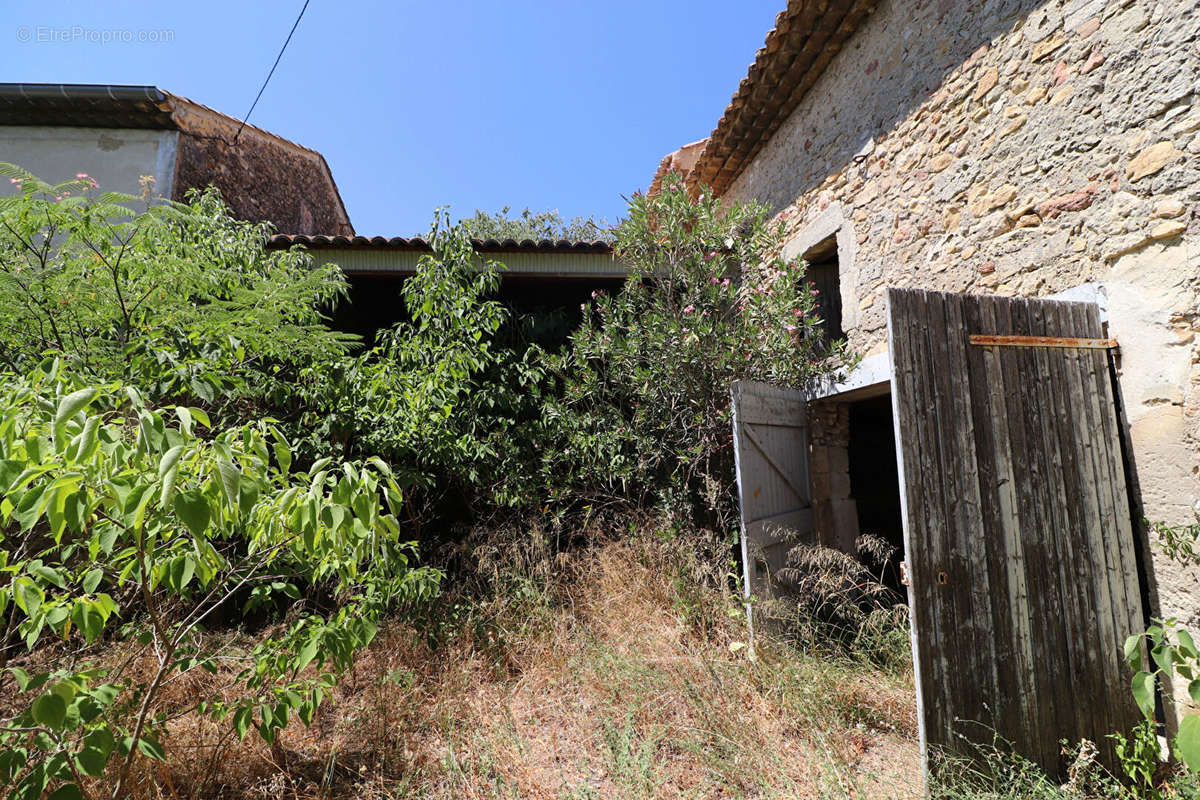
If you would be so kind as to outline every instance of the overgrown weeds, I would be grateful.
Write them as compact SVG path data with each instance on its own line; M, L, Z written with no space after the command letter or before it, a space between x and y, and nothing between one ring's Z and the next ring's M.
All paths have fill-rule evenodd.
M787 554L787 565L775 575L776 595L762 602L762 612L775 628L807 650L849 655L897 670L910 671L911 663L907 606L901 594L884 583L881 577L896 554L896 548L880 537L863 534L856 542L858 557L821 545L795 542Z
M296 725L281 732L272 747L252 738L240 743L212 723L188 717L174 722L167 762L142 762L131 798L453 798L883 797L912 796L920 790L911 681L905 672L802 651L783 641L761 643L756 661L748 658L740 605L722 581L705 585L719 565L700 563L683 539L644 531L615 540L591 531L590 543L565 555L536 556L540 534L478 538L472 552L463 552L459 587L440 599L419 622L397 620L384 625L307 729Z

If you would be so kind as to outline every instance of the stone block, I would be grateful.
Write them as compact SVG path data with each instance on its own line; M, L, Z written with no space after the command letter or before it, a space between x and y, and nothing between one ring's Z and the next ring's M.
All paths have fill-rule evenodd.
M1142 150L1128 163L1126 170L1126 175L1131 182L1136 182L1148 176L1156 173L1183 155L1181 151L1177 150L1170 141L1162 141Z
M832 521L834 536L838 549L848 553L856 553L855 542L860 532L856 501L852 499L834 500L832 506Z

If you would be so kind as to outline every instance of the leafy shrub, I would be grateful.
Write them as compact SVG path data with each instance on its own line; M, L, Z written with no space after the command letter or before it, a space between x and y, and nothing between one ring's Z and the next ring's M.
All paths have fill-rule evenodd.
M1184 682L1193 702L1200 705L1200 652L1190 632L1180 627L1178 619L1157 620L1144 632L1129 636L1124 645L1124 657L1134 672L1131 684L1132 694L1145 719L1127 736L1120 732L1113 734L1121 764L1139 797L1156 798L1161 796L1158 785L1163 771L1159 762L1158 725L1155 719L1157 690L1163 687L1163 696L1169 701L1170 693L1165 690L1165 681L1176 678ZM1159 536L1165 556L1187 568L1200 564L1196 545L1200 538L1200 524L1173 526L1158 522L1148 525ZM1180 778L1180 782L1195 779L1200 773L1200 714L1194 711L1183 716L1173 743L1173 754L1185 764L1191 775Z
M101 191L87 175L53 186L12 165L0 162L0 173L21 187L17 194L0 199L0 365L20 371L37 364L48 351L60 356L74 373L101 382L114 380L137 386L146 397L187 401L248 420L265 403L280 406L301 368L342 356L349 339L323 326L322 309L345 293L345 280L336 265L317 266L301 251L268 251L262 246L271 226L234 220L215 189L192 194L189 203L151 202L149 183L143 198Z
M1190 633L1179 627L1177 619L1157 620L1143 633L1129 636L1124 647L1125 658L1135 673L1132 680L1132 693L1145 718L1144 726L1151 739L1155 741L1154 757L1157 761L1157 742L1154 736L1155 692L1160 680L1176 677L1185 682L1190 696L1195 703L1200 704L1200 653ZM1200 772L1200 713L1192 712L1182 718L1174 743L1173 752L1192 772ZM1130 760L1122 759L1130 768L1131 776L1137 784L1151 789L1154 770L1146 770L1143 758L1135 757L1142 752L1133 746L1140 738L1136 730L1128 740L1121 736L1118 740L1131 755Z
M462 226L469 236L484 239L495 239L536 240L609 241L613 238L611 228L605 220L592 217L578 217L564 220L558 210L535 212L527 207L517 216L510 216L510 207L505 206L499 212L491 213L476 209L474 215L461 221Z
M334 369L309 370L310 387L298 425L319 449L326 440L341 444L341 455L361 457L374 454L393 464L403 485L423 489L429 503L448 494L484 515L489 504L511 505L522 498L515 488L528 470L534 440L520 422L538 416L538 386L543 374L533 352L500 347L496 337L512 316L493 296L499 286L502 264L477 258L464 227L450 225L446 212L440 212L427 237L434 251L420 258L416 272L401 289L407 317L379 335L379 344L357 358L348 359Z
M89 384L70 378L57 362L45 362L24 376L0 378L0 612L5 624L0 679L9 696L0 729L0 781L13 797L79 797L88 780L106 775L119 799L137 754L161 760L169 720L190 713L209 714L244 737L252 728L268 741L295 716L307 723L355 654L372 640L380 615L390 606L427 597L437 588L437 572L410 565L416 548L399 534L400 489L385 463L315 463L307 472L292 472L293 448L275 428L263 422L198 434L209 422L204 411L182 406L154 409L133 388ZM242 600L259 605L280 601L290 606L283 631L242 652L200 633ZM164 708L158 702L165 684L188 673L230 671L244 692L235 703L222 702L219 689L195 692L185 708ZM69 653L58 668L33 674L11 663L13 649L55 640ZM152 665L148 677L138 680L88 646L103 639L128 641Z
M1195 566L1200 565L1200 522L1187 525L1174 526L1159 522L1149 523L1150 527L1159 538L1164 554L1170 559L1184 566Z
M614 296L598 292L567 352L549 363L560 390L546 404L547 442L543 464L544 481L560 507L597 509L619 504L658 507L683 524L698 524L725 533L732 531L736 511L729 385L737 379L754 379L795 386L826 370L842 356L840 346L830 351L821 339L813 292L804 280L803 262L769 257L780 249L782 229L768 224L765 207L735 203L726 208L706 191L693 200L676 176L654 195L636 195L616 232L615 254L631 272L622 291Z

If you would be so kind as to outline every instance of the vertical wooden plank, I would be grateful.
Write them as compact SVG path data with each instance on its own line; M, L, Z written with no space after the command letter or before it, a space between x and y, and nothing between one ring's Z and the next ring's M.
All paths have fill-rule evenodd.
M1030 383L1035 370L1032 353L1023 348L1009 348L999 353L1013 446L1014 472L1018 496L1017 519L1024 555L1025 579L1028 589L1031 641L1036 681L1034 685L1036 723L1032 725L1027 754L1048 771L1056 772L1058 765L1058 743L1054 732L1067 720L1073 719L1073 698L1062 696L1056 689L1057 677L1066 671L1065 658L1066 641L1062 629L1062 613L1051 571L1055 555L1046 538L1050 524L1047 514L1046 482L1049 478L1040 445L1041 429L1048 422L1043 418L1037 394L1042 388ZM997 299L997 317L1013 335L1030 335L1028 319L1018 300Z
M1077 353L1082 372L1083 393L1088 402L1084 408L1090 422L1094 475L1100 524L1094 549L1104 557L1095 561L1106 564L1106 577L1098 574L1097 583L1109 600L1107 611L1112 620L1111 640L1104 642L1110 660L1105 703L1110 711L1110 724L1113 729L1127 730L1141 718L1127 688L1131 672L1118 653L1126 637L1144 627L1144 611L1140 581L1134 552L1135 542L1126 486L1125 470L1120 447L1118 422L1106 354L1098 351ZM1074 321L1089 330L1102 331L1098 310L1092 306L1074 309Z
M1095 663L1094 620L1090 613L1091 576L1084 572L1081 583L1075 569L1080 565L1075 541L1083 535L1079 525L1079 484L1082 477L1073 471L1076 465L1061 441L1087 433L1074 428L1071 410L1058 401L1066 391L1060 379L1063 350L1047 348L1028 348L1035 366L1037 383L1044 387L1039 396L1046 422L1043 426L1041 443L1048 469L1047 489L1049 526L1044 533L1055 556L1050 574L1063 616L1063 631L1066 643L1063 662L1067 670L1055 677L1055 691L1065 696L1098 683L1092 667ZM1031 335L1059 336L1072 332L1056 325L1056 305L1027 300L1023 304L1029 319ZM1097 707L1089 703L1073 703L1071 724L1059 738L1078 739L1084 732L1102 729L1096 723Z
M733 433L735 479L739 502L739 539L743 576L743 592L745 600L744 607L748 628L747 633L750 644L750 653L754 652L755 634L751 602L754 571L751 561L746 526L746 491L743 476L743 448L740 423L742 386L738 381L731 386L731 410Z
M1138 572L1132 515L1129 506L1125 471L1121 453L1121 437L1107 354L1098 351L1085 354L1090 365L1094 390L1088 392L1098 413L1098 452L1102 453L1108 469L1107 493L1104 501L1107 507L1111 504L1112 512L1111 545L1115 550L1125 601L1122 615L1130 632L1141 630L1144 624L1141 580ZM1085 311L1090 326L1100 329L1098 310L1089 306ZM1124 634L1118 631L1123 645Z
M1095 561L1094 544L1102 537L1095 486L1095 466L1085 443L1093 440L1093 429L1086 413L1087 399L1076 367L1079 350L1061 349L1043 354L1049 369L1054 389L1049 398L1059 423L1055 427L1056 443L1063 463L1062 489L1065 494L1067 525L1056 530L1067 556L1060 570L1063 582L1073 597L1077 615L1072 662L1078 672L1075 690L1093 697L1101 696L1105 686L1115 685L1119 678L1108 670L1115 652L1111 644L1112 628L1105 560ZM1043 315L1047 335L1099 336L1100 331L1092 331L1077 322L1073 313L1074 303L1040 303L1033 307ZM1082 720L1074 738L1094 738L1097 731L1113 731L1109 703L1090 703L1080 705ZM1106 740L1095 742L1102 750L1111 744Z
M930 593L936 579L929 532L930 516L937 514L928 497L924 477L932 464L926 440L920 435L925 400L917 361L913 353L917 313L911 291L889 289L887 296L889 347L893 376L892 401L900 479L905 551L909 569L908 593L918 712L918 724L923 766L927 780L931 747L942 746L948 739L945 730L946 679L945 652L940 646L940 624L935 597Z
M964 712L964 689L974 668L969 659L965 670L959 647L959 634L962 627L961 610L950 595L953 590L955 575L948 516L942 482L944 473L942 447L937 414L920 414L918 429L926 462L921 473L922 489L927 501L925 520L924 545L929 564L923 588L935 622L932 629L938 634L934 646L943 691L939 698L937 739L932 742L944 750L957 750L956 724ZM937 407L940 397L940 387L931 379L940 366L931 354L929 342L940 331L930 317L927 291L913 291L912 299L913 337L908 350L916 368L919 409L929 410Z
M943 607L955 620L954 636L945 645L953 648L952 660L957 666L958 699L953 735L978 744L990 744L994 738L993 699L996 695L996 671L990 633L990 601L987 595L987 575L981 551L974 546L983 523L979 516L978 477L969 399L966 395L966 333L961 326L960 298L940 293L923 293L924 314L932 331L927 338L928 369L926 373L933 387L933 419L937 422L932 432L937 442L941 468L934 472L945 517L941 535L949 581L937 588Z
M976 537L982 544L991 602L991 628L995 663L998 669L992 702L996 728L1017 741L1028 741L1033 733L1027 728L1032 709L1030 689L1035 681L1031 651L1027 604L1028 600L1024 579L1023 553L1015 520L1014 481L1002 382L995 348L969 348L967 353L969 394L972 404L970 414L979 423L973 425L978 466L981 523ZM961 302L963 313L961 323L966 331L997 331L995 304L990 298L972 298Z

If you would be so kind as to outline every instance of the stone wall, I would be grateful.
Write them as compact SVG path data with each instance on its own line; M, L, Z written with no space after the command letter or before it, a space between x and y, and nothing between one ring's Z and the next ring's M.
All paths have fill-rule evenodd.
M1190 520L1200 491L1200 313L1200 12L1192 0L1153 3L1124 0L931 0L884 3L851 39L798 107L725 194L729 198L765 200L776 208L797 243L812 239L815 228L832 226L855 243L852 258L842 258L843 324L852 344L865 355L886 349L884 292L889 285L1026 296L1046 296L1086 282L1099 282L1108 296L1110 332L1120 341L1121 392L1133 444L1136 476L1147 517L1178 523ZM1170 565L1154 550L1160 612L1200 627L1200 574Z
M820 544L849 553L857 553L856 540L859 534L857 507L851 492L849 465L849 406L843 403L826 402L809 404L810 434L809 465L816 539Z

